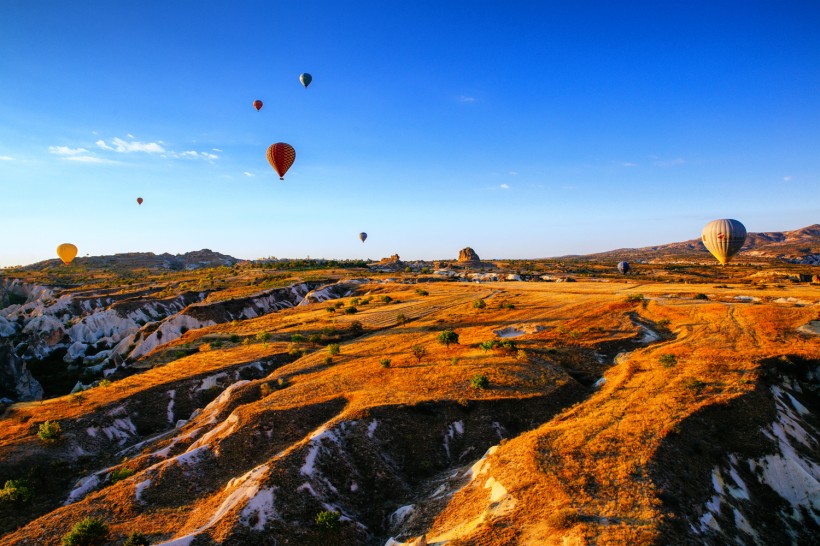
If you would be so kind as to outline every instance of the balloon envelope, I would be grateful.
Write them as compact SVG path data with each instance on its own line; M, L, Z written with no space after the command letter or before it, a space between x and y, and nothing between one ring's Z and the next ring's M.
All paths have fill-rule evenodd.
M143 202L143 198L139 197L137 198L137 202L140 206Z
M262 108L263 104L264 103L260 100L255 100L253 103L254 108L258 111Z
M747 233L744 225L739 221L732 219L718 219L710 222L703 228L702 235L702 241L704 245L715 257L723 266L735 255L739 252L745 242Z
M367 233L363 232L362 231L359 235L360 240L364 243L368 236Z
M295 160L295 151L293 147L285 143L279 142L270 146L267 151L267 158L269 162L274 169L280 175L280 180L284 180L284 176L287 171Z
M64 264L69 264L77 256L78 250L76 246L72 244L68 243L63 243L58 246L56 250L58 257L62 260Z
M310 84L312 80L312 76L308 73L302 73L300 76L300 81L305 88L307 88Z
M621 274L627 274L630 269L630 264L629 266L628 262L622 261L624 262L620 262L617 264L617 268Z

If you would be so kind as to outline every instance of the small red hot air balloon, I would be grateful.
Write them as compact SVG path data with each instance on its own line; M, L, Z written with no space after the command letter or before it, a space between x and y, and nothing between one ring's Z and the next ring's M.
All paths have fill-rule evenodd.
M138 197L137 200L137 202L140 206L143 202L143 198L142 197Z
M262 109L263 103L261 100L255 100L253 103L254 108L258 111Z
M286 143L279 142L270 146L267 151L267 158L272 167L276 170L280 177L280 180L284 180L284 176L293 163L296 155L293 147Z

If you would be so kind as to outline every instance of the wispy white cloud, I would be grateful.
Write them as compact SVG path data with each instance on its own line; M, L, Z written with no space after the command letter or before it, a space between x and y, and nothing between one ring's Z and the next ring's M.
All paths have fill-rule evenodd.
M632 167L636 167L640 166L636 163L630 162L624 162L620 165L623 167L632 168Z
M792 180L792 177L790 176L784 176L783 179L784 181L788 182Z
M130 134L125 135L129 138L133 139L135 138L132 134L128 133Z
M512 176L517 176L519 173L516 171L509 171L509 173L508 174Z
M13 157L3 155L5 156L0 156L0 161L13 161L14 159Z
M508 184L504 183L503 183L498 186L502 189L506 190L510 189L510 186Z
M254 177L255 175L253 173L245 171L243 174L248 177Z
M223 150L221 149L216 148L212 148L212 151L217 152L223 152Z
M218 155L207 152L200 152L193 150L187 150L189 151L179 152L170 151L162 157L170 157L180 159L201 159L206 160L211 162L219 158Z
M110 151L114 151L118 153L145 152L146 153L163 153L166 151L159 142L152 142L126 141L116 137L111 141L111 145L107 144L104 140L100 139L95 143L99 148Z
M51 154L65 156L71 156L90 153L84 148L72 148L65 146L50 146L48 149Z
M111 164L118 162L101 158L95 156L83 155L79 155L77 156L72 156L64 157L61 159L72 161L86 163L96 163L94 164L107 163Z
M459 102L464 103L472 103L476 101L476 98L471 96L462 95L458 96L456 100Z
M661 167L668 167L677 166L685 164L685 160L682 158L677 158L670 160L658 160L654 162L654 165Z
M567 190L574 190L576 187L573 185L564 185L560 187L562 188L560 189Z

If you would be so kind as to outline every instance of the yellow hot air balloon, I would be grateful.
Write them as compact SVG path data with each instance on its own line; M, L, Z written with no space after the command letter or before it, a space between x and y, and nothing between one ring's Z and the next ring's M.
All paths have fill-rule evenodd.
M56 250L57 254L64 264L70 264L76 256L78 252L78 250L76 246L70 243L63 243L58 246Z
M710 222L705 226L702 232L702 241L704 245L715 257L723 266L735 255L740 251L746 239L746 230L744 225L739 221L732 219L718 219Z

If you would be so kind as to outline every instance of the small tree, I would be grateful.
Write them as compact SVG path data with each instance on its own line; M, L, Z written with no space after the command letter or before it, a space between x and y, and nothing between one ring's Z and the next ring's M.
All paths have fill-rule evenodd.
M314 346L319 344L321 341L321 335L319 334L312 334L308 336L307 341Z
M480 299L478 300L473 302L473 308L478 309L482 309L486 308L486 303L484 299Z
M256 334L256 340L263 343L267 343L271 338L272 337L270 332L260 332Z
M673 367L677 364L677 360L674 354L662 354L659 358L659 362L665 367L669 368Z
M354 306L349 307L345 308L344 313L347 314L354 314L358 312L358 309Z
M111 472L110 479L112 484L116 483L133 475L137 472L133 469L128 467L122 467Z
M131 533L125 542L123 546L149 546L149 542L147 538L144 534L135 531Z
M481 390L482 389L486 389L489 385L489 381L487 377L482 374L477 374L470 379L470 384L472 388Z
M383 303L390 303L392 300L392 298L388 295L384 295L380 298Z
M427 290L419 288L420 289L416 289L416 293L421 296L428 296L429 294L429 292Z
M493 340L490 340L479 343L479 347L486 353L495 348L497 344L497 341Z
M73 526L70 532L62 537L62 546L98 546L106 543L109 536L108 525L101 520L94 518L85 518Z
M459 338L458 334L451 330L444 330L439 334L437 338L438 342L444 345L448 348L450 344L459 344Z
M59 422L48 420L38 426L38 437L45 442L55 442L61 437L62 431Z
M403 314L398 314L396 317L396 324L401 325L405 325L407 322L407 317Z
M354 321L349 325L349 330L352 334L357 336L362 334L364 332L364 328L361 322L359 321Z
M333 358L332 360L332 356L329 356L325 357L324 361L323 361L325 365L329 365L332 364Z
M341 514L339 512L333 511L323 510L316 515L315 521L317 526L324 531L330 531L338 528Z
M418 363L422 362L421 361L427 353L426 349L424 346L416 344L411 347L412 354L416 358Z
M328 345L328 354L332 357L340 354L340 345L337 343L333 343Z
M383 358L379 360L380 365L384 368L389 368L391 364L391 359L387 358Z
M26 480L9 480L5 482L4 488L0 490L0 507L4 504L24 503L29 501L32 496L32 492Z
M294 343L302 343L306 341L306 339L304 335L298 333L294 333L296 334L291 335L291 342Z

